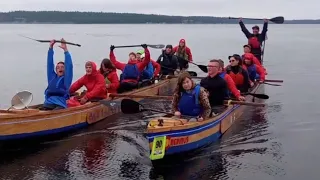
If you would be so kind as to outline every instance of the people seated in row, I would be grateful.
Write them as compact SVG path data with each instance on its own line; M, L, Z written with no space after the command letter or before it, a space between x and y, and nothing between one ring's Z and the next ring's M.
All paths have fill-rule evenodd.
M185 39L181 39L179 42L179 45L173 48L173 51L174 53L177 57L179 62L180 70L184 70L188 68L189 66L189 62L192 62L193 60L192 54L190 48L186 46L186 42Z
M147 66L143 71L140 76L140 81L147 80L152 80L150 79L154 78L158 77L161 70L161 66L155 61L150 58L150 61ZM144 50L139 50L136 54L137 60L140 62L142 62L145 57L145 55Z
M229 61L230 63L231 64L226 67L226 72L233 80L238 90L242 93L248 92L249 88L253 86L254 85L253 82L250 81L248 74L248 72L242 68L242 60L240 56L236 54L229 56Z
M115 66L114 66L110 60L106 58L102 60L100 67L100 73L104 76L107 90L108 93L117 93L117 89L119 88L120 83L119 78L117 74Z
M138 87L138 85L141 74L148 65L150 61L150 53L148 49L146 44L144 44L140 45L144 48L145 57L144 57L143 61L139 62L136 58L136 54L133 52L129 54L129 58L128 63L125 63L119 62L116 58L114 54L114 48L113 44L110 48L110 59L116 68L122 71L122 74L120 78L120 85L117 91L119 93L121 93L129 91L134 89Z
M76 96L69 99L67 103L68 103L68 107L72 107L82 105L90 101L91 102L95 102L106 98L107 96L107 89L104 76L97 70L97 67L95 63L91 61L87 61L85 65L86 74L79 79L71 85L69 92L72 94L74 93L82 87L85 86L87 90L79 96Z
M61 39L62 43L59 47L64 50L64 54L65 58L64 62L59 61L54 68L54 52L53 47L56 42L55 40L51 40L50 43L47 58L47 81L48 85L45 91L45 100L43 105L38 109L43 110L54 110L67 108L67 100L69 97L69 89L71 85L73 78L73 65L71 56L69 52L66 44L64 39Z
M161 70L160 74L165 75L174 75L175 71L177 70L179 66L178 59L174 54L173 50L173 46L171 45L166 45L165 50L162 50L162 54L158 57L157 63L160 64L161 68Z
M187 72L182 72L179 76L177 81L177 85L174 91L172 103L172 111L174 115L179 117L182 115L190 116L199 118L198 119L198 121L209 118L209 117L211 113L211 108L207 93L206 93L204 88L199 85L195 84L195 83L191 78L190 74Z

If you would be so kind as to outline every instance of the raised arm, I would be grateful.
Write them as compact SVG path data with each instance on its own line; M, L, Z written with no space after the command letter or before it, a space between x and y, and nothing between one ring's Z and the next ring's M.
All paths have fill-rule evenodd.
M113 44L110 48L110 52L109 56L110 60L116 68L122 71L123 71L126 65L125 63L122 63L116 60L116 58L114 54L114 47Z
M247 38L250 38L252 35L245 26L242 20L243 19L240 19L239 24L243 33L244 33Z
M64 50L65 60L64 64L65 66L64 83L65 87L68 89L69 89L72 83L73 77L73 64L71 56L69 52L66 44L64 43L62 43L60 44L62 45L58 46ZM61 39L62 42L65 40L63 39Z
M55 43L55 40L51 40L50 43L49 49L47 55L47 79L48 85L52 79L56 76L56 74L54 70L54 62L53 58L54 54L53 47Z
M137 62L137 66L140 72L142 72L147 65L149 64L151 57L150 58L150 53L148 49L146 44L143 44L142 46L144 49L145 53L145 57L142 62L138 63Z
M265 41L266 37L266 34L268 30L268 20L264 20L263 28L261 33L261 37L262 41Z

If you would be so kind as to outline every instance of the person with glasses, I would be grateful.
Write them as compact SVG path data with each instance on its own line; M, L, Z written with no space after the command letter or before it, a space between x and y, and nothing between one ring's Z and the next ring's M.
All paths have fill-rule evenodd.
M241 93L248 92L250 86L251 87L254 85L253 82L251 82L249 78L248 73L245 69L242 68L242 60L240 56L236 54L233 55L228 57L230 63L231 64L226 67L226 72L233 80L238 90L240 90Z

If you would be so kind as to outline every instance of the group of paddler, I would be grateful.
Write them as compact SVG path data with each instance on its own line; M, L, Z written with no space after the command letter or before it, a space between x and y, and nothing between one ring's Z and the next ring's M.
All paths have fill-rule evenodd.
M53 56L54 54L53 47L56 42L55 40L50 41L47 60L47 76L48 86L45 92L45 101L40 110L55 110L78 106L91 102L95 102L107 98L108 92L113 94L126 92L140 87L141 82L150 82L162 75L173 75L179 71L178 82L173 96L172 109L176 116L184 115L198 117L199 121L203 120L220 111L226 99L234 98L240 101L245 101L245 97L241 95L247 93L250 88L254 86L254 82L264 83L266 70L261 64L263 51L261 49L267 30L268 20L265 19L262 33L259 33L259 26L252 27L253 33L248 32L241 19L239 23L242 30L248 39L248 44L244 45L244 54L241 56L237 54L229 56L229 60L230 64L224 67L224 62L220 59L213 59L209 61L207 68L208 76L202 79L200 84L196 84L189 73L183 70L188 69L188 63L193 63L192 54L190 48L186 46L186 39L181 39L178 46L167 45L159 57L157 61L152 60L148 48L148 44L141 44L143 50L129 53L129 59L127 63L118 61L114 52L115 46L111 45L109 59L103 59L98 70L96 64L91 61L85 63L86 74L72 84L73 74L73 67L72 60L64 39L62 39L59 47L64 50L65 58L65 62L58 62L54 70ZM84 85L87 90L80 94L75 94ZM123 72L119 78L116 72L117 68Z

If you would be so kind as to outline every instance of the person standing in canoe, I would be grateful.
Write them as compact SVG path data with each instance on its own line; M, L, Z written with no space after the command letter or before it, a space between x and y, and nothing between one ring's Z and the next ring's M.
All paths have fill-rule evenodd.
M143 71L140 76L140 79L138 80L151 80L153 78L157 78L159 75L161 68L160 64L159 64L155 61L151 59L147 66ZM145 56L144 50L138 50L136 54L137 60L140 62L142 62Z
M245 93L243 92L248 92L248 89L254 85L253 82L251 82L249 78L248 73L245 69L242 68L242 60L240 56L235 54L231 56L229 56L229 61L230 63L231 64L226 67L226 72L233 80L234 81L237 88L240 92Z
M45 101L42 107L40 107L40 110L54 110L67 108L67 100L69 97L69 89L71 85L73 77L73 65L71 56L69 52L66 44L64 39L61 39L62 43L59 47L64 50L65 60L64 62L61 61L57 63L55 68L56 72L54 70L54 60L53 58L54 54L53 47L55 43L55 40L51 40L48 52L47 59L47 79L48 85L45 91Z
M78 97L73 97L68 100L68 107L80 106L88 102L95 102L106 98L107 96L107 90L104 76L99 72L98 73L97 67L95 63L91 61L86 61L85 66L86 74L79 79L71 85L70 90L69 89L70 94L73 94L82 87L85 86L87 90L87 91Z
M165 75L174 75L174 73L177 69L179 66L178 60L176 56L174 54L173 50L173 46L171 45L167 45L165 49L166 50L162 50L162 54L158 57L157 64L158 62L161 66L161 70L160 74Z
M190 48L186 46L186 42L185 39L181 39L179 42L179 45L173 48L173 51L177 57L179 62L180 70L183 70L188 68L189 66L189 62L192 62L193 60L192 54Z
M191 78L190 74L187 72L182 72L179 76L176 88L174 91L172 105L172 110L174 114L174 115L179 117L183 115L198 117L198 121L201 121L209 117L211 113L211 108L209 100L204 88L199 85L195 84L195 83Z
M225 94L225 99L229 99L231 94L239 100L242 101L246 100L245 99L240 93L236 86L235 82L233 80L230 75L228 75L225 68L224 67L224 61L220 59L216 60L219 62L220 69L219 72L219 76L224 79L227 83L227 90ZM238 56L240 59L240 56L239 55L235 55Z
M233 87L230 91L233 93L238 100L245 100L245 99L236 88L234 83L232 79L228 74L224 74L224 77L219 74L222 72L221 64L220 66L219 60L213 59L208 64L208 76L204 78L201 80L200 85L206 89L209 93L209 98L210 104L214 113L219 113L225 108L224 105L224 101L227 97L226 96L226 92L228 91L228 85L230 86L229 87ZM229 80L224 80L227 79Z
M266 68L263 66L262 65L258 59L251 53L251 46L249 45L245 45L243 46L244 50L244 54L242 55L242 59L244 59L244 56L248 54L251 54L248 56L252 56L253 62L255 64L262 67L264 70L266 75L267 75Z
M118 76L116 70L115 66L112 63L109 59L106 58L102 60L100 67L100 73L104 76L105 80L106 86L108 93L117 93L117 89L118 89L120 84Z
M262 50L262 44L266 39L266 34L268 30L268 20L266 19L264 19L264 23L263 28L261 33L259 33L259 26L256 25L252 27L252 33L250 33L243 23L242 18L239 19L239 24L243 33L244 33L248 40L248 45L252 46L251 47L251 53L256 57L257 57L261 64L261 57L263 53Z
M264 69L260 66L257 65L253 63L253 56L250 56L250 54L248 54L244 56L244 63L242 67L248 71L248 73L249 77L252 82L255 82L255 80L259 80L261 84L262 83L263 83L265 79L265 73Z
M129 56L130 58L128 62L129 63L122 63L118 61L117 60L115 56L113 51L115 47L112 44L110 47L110 59L117 69L121 70L122 72L120 83L120 85L118 89L118 93L121 93L133 90L133 89L138 88L138 84L140 76L143 70L146 68L150 61L150 53L148 49L146 44L145 44L140 45L144 48L145 53L145 57L142 62L139 62L136 58L136 54L131 52Z

